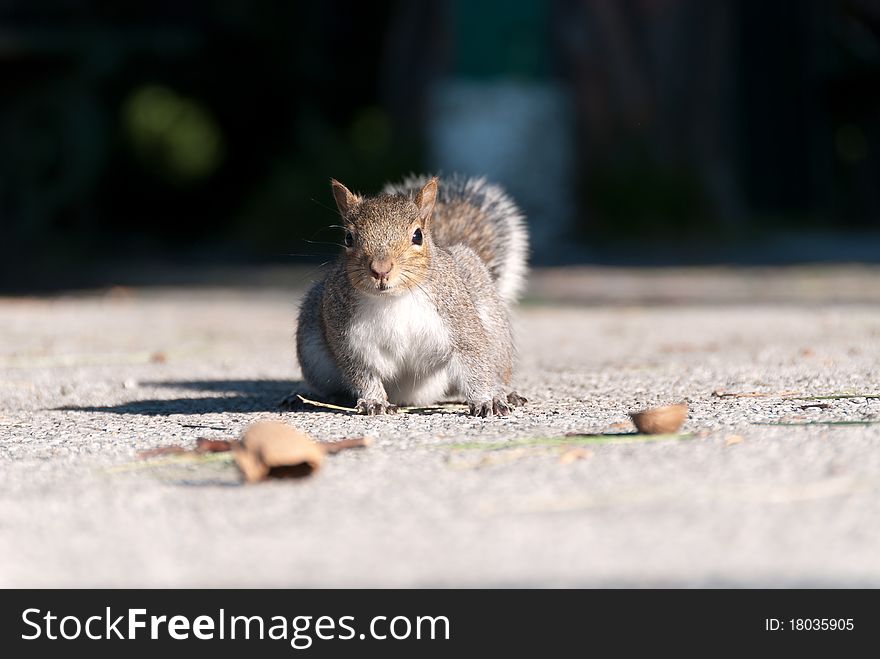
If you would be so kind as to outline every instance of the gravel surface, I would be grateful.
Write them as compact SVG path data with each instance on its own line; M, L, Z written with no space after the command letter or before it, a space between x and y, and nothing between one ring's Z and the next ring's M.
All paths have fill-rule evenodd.
M299 385L292 340L298 293L280 289L140 288L53 297L0 299L0 586L880 586L880 399L865 395L880 394L880 309L875 304L830 302L792 297L791 303L749 304L713 291L686 304L580 306L542 303L556 271L517 313L520 359L517 388L531 403L507 419L474 419L452 410L374 418L327 411L279 412L275 403ZM308 479L241 486L234 468L224 463L129 468L139 450L170 444L192 446L198 437L231 437L261 418L282 419L325 441L368 434L375 444L328 457L321 471ZM691 404L684 437L649 442L629 436L628 411L683 400ZM568 432L613 434L599 443L563 437ZM639 289L634 275L622 278L642 292L657 284L650 276ZM853 397L815 400L804 397L843 393ZM564 277L565 299L577 288ZM764 394L759 398L716 394Z

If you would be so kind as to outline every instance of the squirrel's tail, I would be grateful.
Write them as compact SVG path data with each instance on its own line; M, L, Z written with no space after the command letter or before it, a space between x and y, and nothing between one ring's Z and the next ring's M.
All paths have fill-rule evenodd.
M440 178L431 227L434 242L443 247L462 243L474 250L486 264L495 283L500 297L510 305L517 300L524 287L528 252L528 235L523 213L501 186L487 182L484 178L470 178L459 175ZM429 176L410 176L400 183L386 185L384 193L414 196L428 180Z

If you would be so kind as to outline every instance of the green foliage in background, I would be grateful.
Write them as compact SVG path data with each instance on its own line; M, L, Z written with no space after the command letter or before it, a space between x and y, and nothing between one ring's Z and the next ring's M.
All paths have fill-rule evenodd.
M171 182L183 184L204 179L216 171L222 162L224 154L223 137L219 126L208 109L193 99L180 95L170 88L157 84L140 86L131 93L124 103L122 110L122 119L126 133L138 158L147 169Z
M342 235L330 226L338 223L337 211L330 190L330 178L337 178L353 190L368 194L376 193L387 181L398 179L413 169L415 163L421 162L421 145L416 143L402 144L395 142L390 118L384 110L373 105L358 110L343 130L336 129L319 113L311 111L298 119L294 146L284 155L275 160L268 175L253 191L238 214L233 230L236 241L258 251L277 250L276 256L290 255L294 258L327 256L336 253Z

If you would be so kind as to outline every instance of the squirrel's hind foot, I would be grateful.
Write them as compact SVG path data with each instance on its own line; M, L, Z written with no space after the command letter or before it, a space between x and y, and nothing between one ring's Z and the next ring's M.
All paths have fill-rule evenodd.
M470 415L487 418L494 416L508 416L512 408L502 398L496 396L490 401L485 401L477 403L473 402L469 403Z
M526 398L520 395L517 392L513 391L507 395L507 402L510 406L515 407L520 407L525 405L528 401Z
M358 399L356 406L359 413L367 415L374 415L395 414L399 411L397 406L389 403L388 401L384 401L372 399Z

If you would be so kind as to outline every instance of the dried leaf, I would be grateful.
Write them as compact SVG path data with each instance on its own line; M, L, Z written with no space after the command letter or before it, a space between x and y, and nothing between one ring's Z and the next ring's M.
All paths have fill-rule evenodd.
M591 450L579 447L572 447L574 448L569 448L562 453L559 458L559 463L565 465L573 463L573 462L590 458L593 454Z
M737 435L733 434L735 435L730 435L726 436L724 444L726 447L741 443L745 440L741 435Z
M307 435L289 425L273 421L262 421L249 426L242 435L241 442L233 448L235 460L247 483L257 482L270 478L303 477L313 474L322 464L325 453L323 449Z

